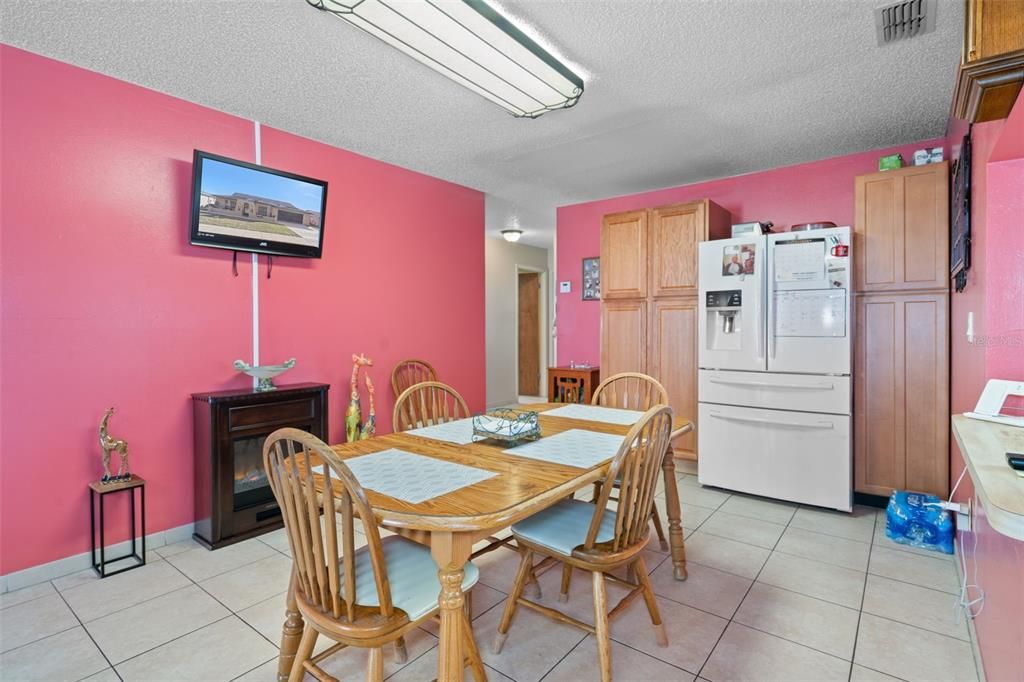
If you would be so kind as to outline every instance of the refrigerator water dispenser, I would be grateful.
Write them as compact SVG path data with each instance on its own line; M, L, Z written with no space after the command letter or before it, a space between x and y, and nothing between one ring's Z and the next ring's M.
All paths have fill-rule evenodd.
M741 338L742 324L742 292L738 290L706 291L707 329L707 346L709 350L740 350L742 346Z

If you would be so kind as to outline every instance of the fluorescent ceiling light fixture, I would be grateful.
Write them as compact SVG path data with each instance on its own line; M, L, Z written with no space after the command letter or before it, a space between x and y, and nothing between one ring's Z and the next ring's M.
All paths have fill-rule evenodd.
M514 243L518 241L523 234L523 230L519 229L506 229L501 231L502 237L508 242Z
M549 111L575 106L585 88L582 79L483 0L306 0L310 5L339 17L373 35L454 81L499 105L518 117L536 118Z

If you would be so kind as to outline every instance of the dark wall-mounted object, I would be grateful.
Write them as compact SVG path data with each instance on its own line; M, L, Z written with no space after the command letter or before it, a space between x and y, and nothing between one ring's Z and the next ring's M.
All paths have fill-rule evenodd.
M967 285L967 273L971 265L971 222L970 218L971 198L971 180L972 150L970 130L963 140L959 158L953 165L951 176L950 203L950 274L956 292L962 292Z
M193 184L190 217L190 241L192 245L284 256L318 258L322 257L328 185L326 181L201 151L193 150ZM292 202L307 203L305 208Z
M250 389L193 394L195 495L194 499L195 523L194 538L209 549L215 549L282 527L282 517L267 481L262 459L263 443L268 435L279 428L290 427L309 432L324 441L328 439L327 412L328 384L303 383L279 386L275 391L257 392Z

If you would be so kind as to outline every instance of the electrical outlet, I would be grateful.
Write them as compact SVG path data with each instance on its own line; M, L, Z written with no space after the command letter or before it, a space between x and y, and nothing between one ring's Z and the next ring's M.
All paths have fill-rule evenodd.
M961 504L956 514L956 528L958 532L968 532L972 530L971 525L971 503L969 499L967 502Z

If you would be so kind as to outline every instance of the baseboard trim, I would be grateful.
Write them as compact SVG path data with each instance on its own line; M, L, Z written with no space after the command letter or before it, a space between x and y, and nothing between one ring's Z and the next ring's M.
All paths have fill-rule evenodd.
M0 576L0 593L9 592L74 573L91 567L90 551L75 555ZM194 523L189 523L180 526L146 535L146 552L168 545L177 543L191 538L194 528ZM106 546L105 552L111 557L130 552L130 541L126 541Z

